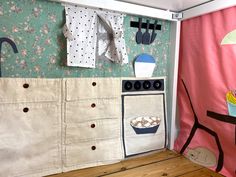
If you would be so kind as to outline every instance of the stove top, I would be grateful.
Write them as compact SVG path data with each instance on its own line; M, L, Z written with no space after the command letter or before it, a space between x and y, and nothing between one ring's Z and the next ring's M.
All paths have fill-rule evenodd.
M139 80L122 80L122 92L134 92L151 91L164 91L164 79L147 79L141 80L137 79Z

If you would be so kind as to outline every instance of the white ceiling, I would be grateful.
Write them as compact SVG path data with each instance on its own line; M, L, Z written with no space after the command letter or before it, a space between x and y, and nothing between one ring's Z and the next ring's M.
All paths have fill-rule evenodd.
M168 10L178 12L183 10L188 9L195 6L211 1L213 0L116 0L119 1L129 2L131 3L143 5L156 8Z

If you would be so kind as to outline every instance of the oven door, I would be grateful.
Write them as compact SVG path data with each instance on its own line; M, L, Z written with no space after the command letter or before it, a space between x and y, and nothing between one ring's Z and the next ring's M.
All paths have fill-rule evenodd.
M165 148L166 144L166 131L165 108L165 100L164 93L159 94L155 94L123 95L122 98L123 113L122 118L123 141L125 156L126 157L151 151L160 149Z

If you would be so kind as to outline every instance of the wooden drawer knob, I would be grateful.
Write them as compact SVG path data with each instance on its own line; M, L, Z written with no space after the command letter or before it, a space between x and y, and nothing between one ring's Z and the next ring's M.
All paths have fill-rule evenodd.
M95 128L95 124L91 124L91 128Z
M92 150L96 150L96 146L92 146L91 148Z
M23 88L28 88L29 86L29 84L28 83L24 83L23 86Z
M23 112L27 113L29 110L29 108L25 107L24 109L23 107Z
M97 104L93 103L91 105L92 108L96 107L96 105Z
M92 86L96 86L96 82L92 82Z

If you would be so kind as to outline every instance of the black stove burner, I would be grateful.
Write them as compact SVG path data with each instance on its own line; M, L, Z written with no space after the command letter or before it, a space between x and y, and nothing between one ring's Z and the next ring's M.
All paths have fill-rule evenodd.
M160 80L156 80L155 82L154 80L153 86L156 90L157 88L157 90L161 88L162 84Z
M135 91L136 90L140 90L141 88L141 82L139 81L135 81L134 86Z
M127 92L144 91L164 91L164 79L152 79L148 80L123 80L122 83L122 92Z
M143 88L146 90L150 89L151 85L150 81L144 81L143 84Z
M127 81L126 83L125 81L124 88L128 91L132 89L132 85L134 85L129 81Z

